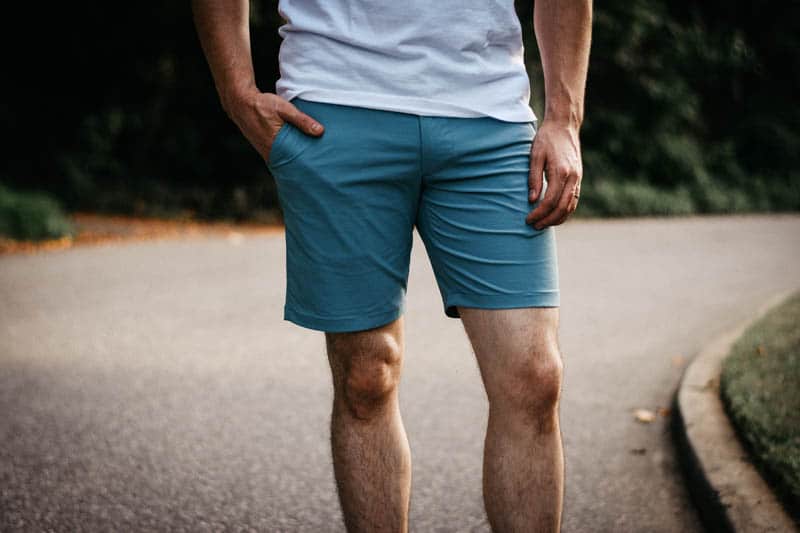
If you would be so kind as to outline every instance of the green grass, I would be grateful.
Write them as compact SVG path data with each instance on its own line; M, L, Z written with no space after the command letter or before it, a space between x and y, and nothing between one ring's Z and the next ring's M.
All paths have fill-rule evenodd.
M729 356L723 363L721 382L722 399L738 433L751 453L756 464L790 509L800 509L800 292L794 295L754 324L736 341Z
M21 240L35 241L47 239L59 238L74 233L74 228L65 215L59 203L52 197L44 193L15 191L0 184L0 236Z

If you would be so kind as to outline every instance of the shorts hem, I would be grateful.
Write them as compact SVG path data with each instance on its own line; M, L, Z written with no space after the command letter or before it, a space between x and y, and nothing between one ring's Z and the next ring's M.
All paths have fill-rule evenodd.
M445 315L451 318L461 318L456 306L471 307L485 309L504 309L534 307L560 307L560 290L553 291L542 291L523 295L517 294L495 294L491 295L481 294L455 293L448 295L445 304Z
M349 317L323 317L299 312L286 306L284 308L284 320L288 321L305 328L326 332L348 332L366 330L384 325L393 321L400 317L403 313L403 307L395 308L389 311L379 313Z

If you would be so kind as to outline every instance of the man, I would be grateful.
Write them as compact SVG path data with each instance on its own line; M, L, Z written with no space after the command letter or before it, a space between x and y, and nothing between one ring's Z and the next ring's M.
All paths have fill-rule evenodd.
M334 386L331 436L334 471L346 527L350 531L407 531L412 460L396 397L404 350L402 318L413 227L420 233L433 266L447 317L460 317L474 349L489 400L489 421L485 444L483 488L486 510L494 532L556 532L560 527L563 492L563 456L558 414L562 367L558 341L559 295L554 228L577 208L582 172L579 138L590 40L591 0L537 0L533 19L545 76L545 113L540 128L528 104L530 87L523 61L522 35L512 0L280 0L278 8L284 20L277 94L263 93L256 87L250 53L247 0L193 0L196 26L224 108L264 159L274 175L286 224L287 286L284 319L324 333Z

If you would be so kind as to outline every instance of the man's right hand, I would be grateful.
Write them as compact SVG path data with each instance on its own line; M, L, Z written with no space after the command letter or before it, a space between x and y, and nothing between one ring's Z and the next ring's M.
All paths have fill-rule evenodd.
M325 129L311 117L303 113L287 100L271 93L263 93L256 87L250 48L249 21L249 0L192 0L192 8L199 38L208 62L224 109L264 160L268 161L273 142L281 126L289 122L308 135L319 136Z
M308 135L319 136L324 132L324 127L311 117L301 111L289 101L273 93L263 93L256 89L252 89L229 100L225 106L226 111L230 117L237 125L244 135L265 161L269 161L269 156L273 143L278 131L285 122L289 122Z

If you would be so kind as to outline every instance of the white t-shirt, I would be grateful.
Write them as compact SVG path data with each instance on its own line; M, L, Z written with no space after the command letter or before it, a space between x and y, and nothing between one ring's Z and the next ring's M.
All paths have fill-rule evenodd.
M530 81L524 64L521 28L512 0L279 0L278 11L286 21L277 31L283 39L279 53L280 78L276 85L276 93L287 100L297 96L308 100L435 116L473 117L488 116L510 122L528 122L537 119L529 105Z

